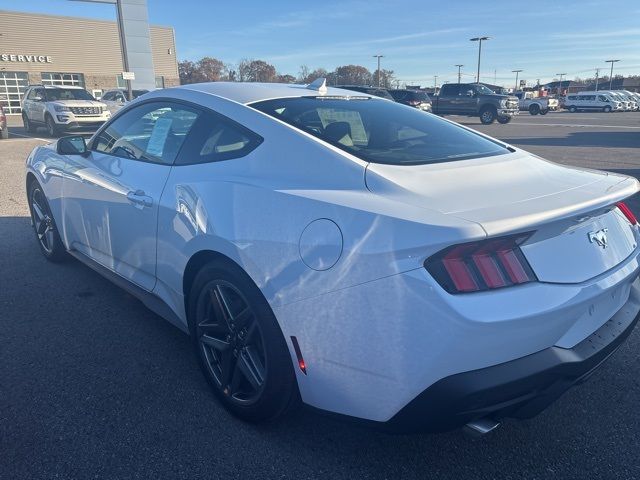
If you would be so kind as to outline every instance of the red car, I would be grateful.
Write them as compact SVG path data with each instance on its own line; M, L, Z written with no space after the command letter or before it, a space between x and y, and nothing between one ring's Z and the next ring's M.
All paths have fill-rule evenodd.
M6 115L5 114L2 105L0 105L0 138L3 139L7 139L9 136L9 132L8 132Z

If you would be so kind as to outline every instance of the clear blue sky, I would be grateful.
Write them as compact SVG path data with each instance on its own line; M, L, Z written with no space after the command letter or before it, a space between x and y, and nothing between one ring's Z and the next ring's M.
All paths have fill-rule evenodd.
M467 39L480 35L492 36L491 40L483 44L482 80L510 85L514 78L511 70L524 69L520 76L533 84L538 77L543 82L554 79L556 73L567 72L569 78L592 76L596 67L602 68L601 75L608 74L608 65L603 62L611 58L622 59L615 67L615 73L640 74L640 2L633 0L601 1L579 0L522 2L496 0L486 1L455 0L432 2L421 0L384 1L370 0L329 0L320 2L243 0L232 2L205 0L148 0L151 24L172 25L176 32L178 59L194 59L209 55L232 64L243 58L263 59L275 65L279 72L297 75L301 64L333 70L337 66L352 63L375 69L374 53L383 54L382 67L392 69L400 80L430 86L438 74L438 83L456 80L456 64L461 63L468 80L476 73L477 45ZM65 0L0 0L1 9L114 19L114 9L112 5L82 3Z

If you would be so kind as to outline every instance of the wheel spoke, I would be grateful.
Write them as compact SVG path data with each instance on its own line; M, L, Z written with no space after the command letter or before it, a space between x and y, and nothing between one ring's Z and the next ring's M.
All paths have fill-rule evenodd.
M240 369L240 362L236 362L228 389L229 389L229 394L233 396L234 394L238 393L242 380L244 376Z
M202 335L200 338L202 343L218 351L223 352L227 351L230 347L230 343L224 340L219 339L208 335Z
M264 381L264 366L258 355L256 350L250 346L242 349L238 361L238 365L239 369L247 379L254 389L259 389L262 385Z
M247 306L246 308L232 318L234 324L235 324L237 329L241 329L247 326L249 320L253 317L253 313L250 307Z
M214 289L210 293L212 302L217 309L220 314L227 324L230 325L232 321L230 311L227 303L221 289L219 285L216 285Z
M32 203L32 208L34 213L37 218L36 219L37 222L42 222L44 218L44 214L41 208L35 200Z

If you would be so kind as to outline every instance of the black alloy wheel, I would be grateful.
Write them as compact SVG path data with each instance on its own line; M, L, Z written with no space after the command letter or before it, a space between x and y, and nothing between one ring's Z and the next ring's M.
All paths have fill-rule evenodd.
M66 259L66 251L60 237L47 200L39 184L34 180L29 187L29 204L33 226L41 250L44 256L49 260L56 262L62 261Z
M206 362L206 366L216 385L230 401L242 405L254 403L261 393L264 386L268 367L262 334L254 312L246 299L235 286L225 280L215 280L206 284L198 299L197 310L197 336L199 345Z
M277 320L263 294L248 275L235 263L226 259L217 259L204 265L196 275L188 295L189 328L200 366L213 391L227 410L245 421L258 422L273 420L283 415L299 402L299 394L291 354Z

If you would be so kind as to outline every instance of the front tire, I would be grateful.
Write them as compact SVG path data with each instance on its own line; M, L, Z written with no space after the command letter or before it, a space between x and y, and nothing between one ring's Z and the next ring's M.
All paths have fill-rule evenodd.
M480 117L481 123L485 125L489 125L493 123L496 119L497 115L495 108L491 107L485 107L480 113Z
M50 115L47 115L45 123L46 125L47 133L49 137L54 137L54 138L59 136L59 130L53 119Z
M24 128L26 132L31 133L33 133L36 129L35 127L30 121L25 113L22 114L23 124Z
M603 108L603 112L606 113L610 113L612 109L610 106L606 106Z
M577 108L574 106L570 106L568 110L572 113L576 113L577 112Z
M34 180L29 185L28 192L29 204L33 226L40 249L47 260L54 262L60 262L64 261L68 258L66 250L59 235L57 227L54 220L46 197L40 185Z
M539 114L541 109L540 110L540 106L536 104L532 104L531 106L530 104L529 111L530 115L534 115L534 116Z
M501 116L503 117L498 117L497 120L500 124L508 124L512 119L512 117L510 116Z
M539 113L544 116L545 115L549 112L549 109L541 109Z
M271 308L260 291L247 274L231 261L216 260L206 265L196 275L188 298L189 325L194 347L201 369L217 397L228 411L243 420L255 423L274 420L283 415L298 401L299 395L291 358L286 342Z

